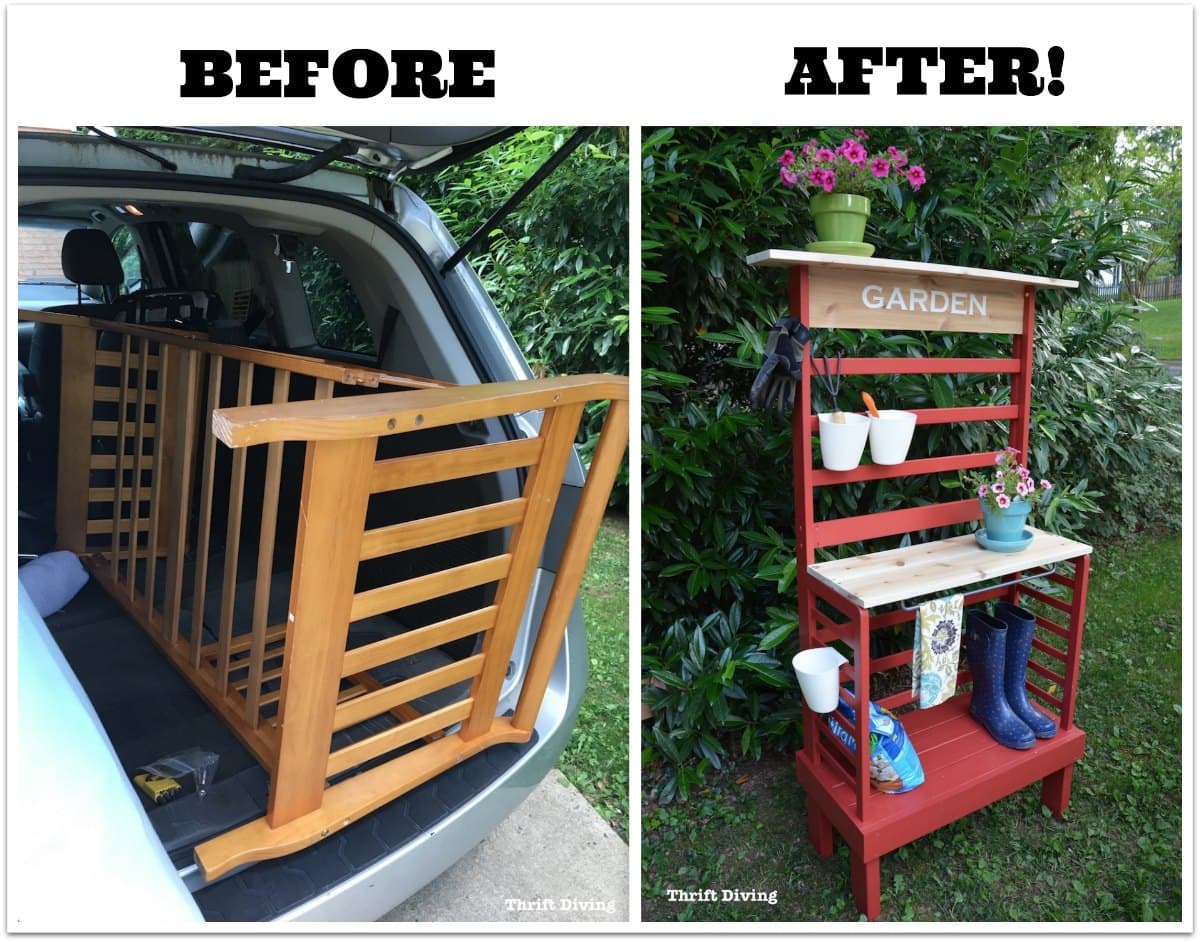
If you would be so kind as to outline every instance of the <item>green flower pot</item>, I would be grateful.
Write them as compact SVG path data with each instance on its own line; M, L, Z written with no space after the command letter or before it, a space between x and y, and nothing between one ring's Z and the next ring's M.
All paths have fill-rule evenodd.
M873 255L874 247L862 241L867 220L870 214L871 204L867 197L856 194L818 192L809 197L810 210L819 241L805 245L808 251L865 256Z

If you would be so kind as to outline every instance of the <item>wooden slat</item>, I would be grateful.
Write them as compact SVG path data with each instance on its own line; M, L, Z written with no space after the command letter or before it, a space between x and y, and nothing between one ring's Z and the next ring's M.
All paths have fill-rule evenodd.
M402 747L435 731L442 730L465 719L471 711L472 700L466 699L427 714L420 719L401 724L330 753L325 775L332 776L388 752Z
M307 447L289 611L290 628L286 643L283 684L278 716L280 733L278 770L271 783L267 820L275 828L321 807L336 703L368 500L366 481L377 450L377 439L368 437L349 441L310 442Z
M513 527L509 543L512 564L507 575L496 590L495 603L498 609L496 624L484 639L483 652L487 659L483 670L473 685L471 695L474 702L471 715L464 724L461 733L464 739L471 740L485 734L494 720L499 697L554 510L583 410L584 402L573 402L546 411L540 435L545 441L540 461L527 476L524 494L528 502L528 511L524 520Z
M496 612L495 605L436 623L346 651L342 665L342 677L349 677L400 659L479 632L488 630L494 625Z
M87 491L87 503L113 503L115 496L113 487L90 487ZM122 502L131 502L133 498L133 489L132 484L126 484L121 488L118 500ZM143 496L142 501L147 499Z
M177 379L176 405L173 411L176 426L175 459L171 492L174 500L169 517L169 531L163 626L168 644L174 644L178 636L179 621L188 520L189 502L199 394L199 372L194 353L184 350L179 359L179 375Z
M96 386L94 393L94 402L115 403L119 402L120 389L115 386ZM156 404L158 400L157 389L148 389L146 392L146 397L144 401L148 404ZM148 363L148 371L153 373L157 371L150 368Z
M885 536L967 522L981 518L978 499L962 500L819 522L814 525L815 546L820 547L867 540Z
M509 571L512 557L508 554L503 554L374 589L354 594L349 621L354 621L402 608L459 591L503 579Z
M105 533L111 534L112 528L112 519L102 519L98 518L87 521L86 532L90 535ZM149 528L149 522L144 518L138 521L137 532L148 532ZM113 558L117 555L115 549L110 551L109 557L111 566ZM122 529L122 533L128 533L130 528L128 523Z
M112 437L121 435L119 422L97 420L93 422L92 434L99 437ZM154 438L158 429L155 422L144 422L142 437ZM131 432L126 428L126 436L131 438Z
M212 508L217 440L206 425L204 432L204 447L201 470L201 493L197 510L198 523L197 527L193 598L200 601L193 608L193 615L190 636L192 665L196 667L200 666L204 621L212 521ZM223 371L223 357L210 355L208 362L208 394L206 415L210 415L219 406Z
M623 457L629 434L629 408L626 402L614 401L610 405L582 492L554 578L554 583L545 607L513 720L516 728L532 730L546 690L595 540L606 510L609 496Z
M281 679L283 674L282 666L265 672L260 669L258 680L259 685L275 680ZM254 685L254 681L248 677L231 683L234 689L243 692ZM261 698L262 693L260 689L259 694Z
M314 395L314 400L325 400L333 397L334 387L334 380L325 378L319 378L315 380Z
M1067 654L1036 637L1031 640L1033 648L1054 659L1064 663L1067 661Z
M810 479L813 487L861 482L986 467L993 465L998 452L987 452L909 460L897 465L874 465L864 464L848 471L833 471L826 469L813 469Z
M145 443L144 439L148 433L153 440L154 431L147 432L145 396L147 387L147 367L149 342L142 339L139 343L138 370L138 385L135 405L136 415L134 430L134 444L132 494L130 510L131 527L127 550L127 572L130 598L132 599L136 580L135 554L137 549L137 533L141 531L140 509ZM146 524L149 531L149 522L147 518Z
M161 508L164 478L168 472L164 457L168 435L161 435L155 442L152 467L149 526L147 544L153 551L153 556L157 558L160 544L159 533L162 519ZM146 590L147 616L153 611L158 568L156 562L147 566ZM169 365L172 359L166 352L166 347L159 345L161 365L156 377L157 388L165 390L169 388ZM147 390L148 401L158 403L157 390ZM162 408L156 404L156 419L161 422L164 414Z
M205 880L211 881L240 866L298 851L337 832L399 796L483 750L499 743L527 741L528 734L515 730L503 719L498 719L492 734L468 744L456 736L447 737L347 779L329 788L319 809L285 825L273 828L267 819L261 818L226 832L199 845L195 851L196 861Z
M982 269L957 265L928 263L875 257L863 257L782 249L768 249L747 256L747 263L752 266L796 268L815 270L819 268L890 274L918 274L967 278L990 282L1068 288L1077 288L1079 283L1074 281L1020 273Z
M1047 691L1040 687L1032 683L1027 682L1026 686L1029 691L1040 698L1047 703L1052 705L1061 711L1063 707L1063 700L1052 695Z
M232 459L231 484L229 496L220 610L218 628L217 679L218 691L224 695L228 682L229 650L232 634L245 483L247 453L244 448L235 452ZM238 381L237 398L238 404L244 406L250 404L252 393L253 365L244 360L240 365Z
M516 498L494 504L457 511L366 531L364 535L361 559L366 560L394 554L415 548L515 525L525 513L526 504L524 498ZM272 443L269 448L281 446Z
M80 554L86 553L88 508L86 499L91 461L90 427L92 422L96 345L95 336L92 331L73 324L61 326L61 390L59 411L58 460L55 513L56 547Z
M364 671L349 678L357 687L361 687L365 694L383 689L385 685L378 680L369 672ZM402 723L408 722L421 718L424 714L411 704L403 703L391 708L388 713ZM445 737L445 732L441 730L435 730L422 738L427 742L432 742ZM339 696L339 703L344 702Z
M1040 591L1024 585L1021 590L1021 594L1033 599L1067 614L1071 614L1071 605Z
M281 624L270 627L266 635L266 645L277 644L286 639L287 631L287 624ZM231 656L249 651L252 641L251 635L247 634L234 638L229 647ZM201 650L202 658L208 658L215 659L218 646L216 641L203 646Z
M385 460L376 462L370 484L371 492L375 493L457 479L532 465L538 461L542 450L542 441L540 437L453 449Z
M338 398L325 401L291 402L284 406L260 406L220 410L213 418L213 427L219 438L233 448L275 441L317 441L373 437L482 420L497 416L565 406L595 400L630 398L627 377L599 374L560 377Z
M263 655L265 650L269 599L280 490L283 444L272 443L267 446L267 460L264 481L254 603L252 618L252 644L250 652L250 686L247 695L247 722L256 725L259 719ZM272 397L272 403L286 402L289 394L290 373L284 370L275 370Z
M927 425L1011 420L1019 417L1019 407L1014 404L995 406L934 408L907 410L917 414L916 426ZM815 413L809 416L809 430L814 434L819 432L819 419Z
M124 481L125 446L127 422L128 386L128 375L131 346L130 338L126 335L122 340L122 347L119 360L120 374L119 417L116 430L115 459L115 488L121 486ZM111 525L111 574L114 582L119 582L120 537L122 522L122 509L120 503L114 503ZM136 536L131 520L130 529L130 543L135 542ZM132 573L128 574L132 581Z
M1038 625L1058 636L1069 641L1071 637L1070 631L1066 628L1039 614L1035 614L1035 619Z
M869 608L945 591L963 589L975 583L1022 573L1089 551L1089 547L1065 537L1030 528L1035 536L1032 544L1020 553L998 553L982 549L970 534L808 566L808 574L854 605ZM1023 586L1022 595L1034 591ZM903 618L912 620L912 613Z
M127 382L128 362L122 360L125 352L124 348L130 344L131 334L122 332L122 351L115 351L97 350L95 362L98 367L125 367L121 382L117 385ZM155 356L149 358L148 365L150 369L155 370L159 368L159 358Z
M334 716L334 731L341 730L429 694L477 676L484 662L485 657L481 654L462 659L403 681L389 685L338 705Z
M1028 664L1028 668L1043 677L1052 681L1058 685L1061 690L1065 685L1065 677L1053 671L1039 663L1031 660Z
M353 685L339 691L337 701L339 704L359 696L367 692L367 688L359 683Z
M841 375L869 375L954 374L994 374L1005 375L1019 373L1021 363L1017 358L889 357L865 358L846 357L841 360Z

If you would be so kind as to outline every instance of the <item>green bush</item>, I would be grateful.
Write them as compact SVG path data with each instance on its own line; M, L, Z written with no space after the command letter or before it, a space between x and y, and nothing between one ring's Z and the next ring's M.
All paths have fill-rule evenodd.
M699 666L721 678L747 649L782 665L796 645L790 430L780 418L749 412L746 397L762 352L763 333L787 307L785 278L745 265L746 255L770 247L796 248L813 239L803 201L776 185L777 155L813 137L835 143L852 129L665 128L646 132L643 149L643 659L653 679L648 697L657 713L646 757L664 773L656 780L660 798L686 793L703 769L734 753L793 747L799 739L794 683L785 671L740 671L734 685L696 674ZM1059 486L1041 519L1061 532L1095 537L1178 520L1180 471L1179 386L1139 345L1131 306L1100 303L1089 291L1090 278L1105 269L1146 259L1153 239L1140 227L1126 225L1124 202L1140 173L1111 159L1115 134L1105 129L999 128L873 128L870 145L903 147L924 166L930 182L918 193L891 189L875 200L867 237L881 256L1078 279L1081 291L1039 291L1031 451L1034 468ZM827 330L814 334L819 348L859 356L1009 356L1007 337ZM933 475L818 490L817 519L964 496L957 476ZM1008 389L993 376L899 376L871 388L880 406L939 407L1007 399ZM952 425L919 428L912 447L913 457L1002 446L1004 425ZM857 401L866 380L847 376L840 397L844 408ZM695 651L697 633L706 640L702 658Z
M488 243L471 254L470 260L533 368L551 374L603 372L629 374L628 325L628 131L624 128L599 128L489 235ZM440 215L461 243L561 145L573 128L531 128L465 162L445 170L421 187L421 194ZM603 407L593 405L585 418L581 432L581 452L588 461L600 431ZM627 501L628 470L623 466L611 504L624 505Z

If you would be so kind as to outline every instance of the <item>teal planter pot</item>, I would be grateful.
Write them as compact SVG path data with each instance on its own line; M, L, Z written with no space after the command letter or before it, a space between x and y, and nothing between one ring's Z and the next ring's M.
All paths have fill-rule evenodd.
M867 197L856 194L819 192L809 196L809 207L819 241L805 245L809 251L868 256L873 255L874 247L862 241L871 208L871 202Z
M1015 543L1023 541L1026 521L1033 507L1023 499L1014 500L1009 507L1001 509L993 507L985 498L980 498L984 526L988 540L994 543Z

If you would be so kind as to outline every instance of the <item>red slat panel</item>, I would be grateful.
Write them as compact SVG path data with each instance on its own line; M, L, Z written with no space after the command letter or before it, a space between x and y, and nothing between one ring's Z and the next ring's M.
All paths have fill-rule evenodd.
M1040 664L1034 661L1030 661L1027 667L1041 676L1054 682L1062 689L1065 684L1065 677L1052 671Z
M1021 594L1050 606L1069 615L1071 612L1071 605L1038 590L1025 586L1021 588Z
M963 454L910 460L897 465L862 465L849 471L834 471L819 469L812 471L811 481L814 487L926 474L991 466L1000 452L993 451L983 453Z
M1012 404L1000 406L963 407L923 409L910 410L917 414L917 425L944 424L960 422L972 422L994 420L1010 420L1018 417L1019 411L1018 406ZM809 428L812 433L817 433L819 429L818 419L815 414L810 416Z
M1039 614L1034 614L1037 624L1063 639L1070 640L1071 636L1070 631L1066 628Z
M1031 683L1026 682L1027 689L1036 696L1061 711L1064 702L1059 698L1052 696L1046 691Z
M1048 656L1065 663L1067 658L1067 654L1036 637L1032 639L1032 647Z
M843 358L842 363L842 375L953 374L1015 374L1020 372L1020 360L1013 358L885 358Z
M981 513L978 500L973 498L963 500L864 515L816 523L814 527L815 545L820 547L870 539L907 532L979 520Z
M893 654L871 659L870 669L873 674L907 664L911 664L913 659L913 650L904 650ZM909 612L909 618L914 619L914 615Z

